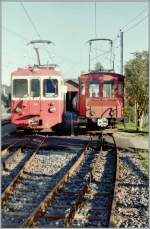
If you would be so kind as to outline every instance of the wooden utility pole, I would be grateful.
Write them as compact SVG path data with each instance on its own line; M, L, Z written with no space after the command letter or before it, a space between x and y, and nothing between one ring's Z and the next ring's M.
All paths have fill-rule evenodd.
M123 75L123 33L120 29L120 50L121 50L120 55L121 59L120 57L121 70L121 74Z

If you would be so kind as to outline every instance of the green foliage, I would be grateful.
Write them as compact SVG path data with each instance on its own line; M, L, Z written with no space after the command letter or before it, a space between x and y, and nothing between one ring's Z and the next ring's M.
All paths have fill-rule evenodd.
M134 122L135 121L134 112L134 106L130 106L128 99L125 97L125 116L127 116L129 120L129 122Z
M137 126L141 125L140 124L140 121L143 116L148 110L148 52L144 51L142 52L137 52L134 54L135 56L133 59L129 60L125 66L126 84L126 96L127 100L126 105L127 113L133 114L130 116L133 116L134 111L133 106L136 105L136 114Z
M134 122L128 122L130 123L126 123L125 127L123 124L124 123L118 123L117 125L117 129L118 127L119 131L123 132L132 133L137 133L138 135L147 136L148 136L148 125L145 125L143 129L141 130L143 131L136 131L136 127Z
M11 95L9 92L8 96L5 96L2 92L1 96L1 100L4 102L5 106L6 107L10 107L11 103Z
M8 98L3 94L1 94L1 100L6 104L7 104Z

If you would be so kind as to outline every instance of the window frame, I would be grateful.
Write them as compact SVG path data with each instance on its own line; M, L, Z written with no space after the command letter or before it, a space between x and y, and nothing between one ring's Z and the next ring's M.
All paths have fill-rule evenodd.
M114 98L115 94L115 83L114 79L110 80L104 80L103 83L103 98ZM104 89L105 85L109 85L107 84L112 85L111 92L114 92L110 94L112 95L110 96L105 96L105 87Z
M101 84L100 80L89 80L88 85L88 94L89 98L100 98L101 96ZM100 86L98 87L99 91L98 94L100 95L97 96L90 96L90 85L92 84L96 84L96 83ZM91 83L92 82L94 83Z
M59 83L60 83L58 79L56 78L46 77L48 78L43 78L42 85L42 97L45 99L51 99L58 98L60 94L59 89ZM57 82L57 95L55 92L56 96L51 96L49 97L45 96L44 84L44 80L45 82L47 80L54 80L52 81L56 80Z
M12 79L12 98L15 99L28 99L29 97L29 80L27 78L15 77L13 78ZM25 97L19 97L15 95L14 94L14 90L15 92L14 87L14 81L16 80L26 80L27 82L27 96Z
M81 96L85 96L86 92L86 85L85 80L82 80L80 84ZM83 89L82 87L83 84Z
M124 96L124 82L122 80L118 80L118 96L120 97ZM121 90L121 94L120 95L119 91L120 93L119 88L120 82L122 86Z
M29 84L29 88L30 94L29 92L30 98L37 98L41 97L41 80L38 78L33 78L29 79L29 81L30 83ZM39 82L39 96L32 96L31 93L31 89L32 85L31 84L32 84L32 80L38 80Z

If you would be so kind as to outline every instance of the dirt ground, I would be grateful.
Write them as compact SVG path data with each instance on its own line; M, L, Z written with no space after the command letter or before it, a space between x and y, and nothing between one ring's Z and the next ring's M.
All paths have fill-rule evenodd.
M117 131L114 136L115 136L116 143L118 147L124 148L128 148L133 149L131 148L142 149L149 149L149 136L147 135L141 135L136 133L132 133L122 132ZM10 124L3 126L1 129L1 137L7 136L8 135L15 130L15 126L11 124ZM107 141L112 143L112 139L106 137L106 139ZM83 140L85 137L85 139L89 138L86 136L82 136ZM73 136L76 138L81 138L81 136ZM70 138L72 136L66 136L66 138Z
M115 132L115 137L117 145L118 146L124 148L128 148L145 149L149 149L149 136L147 135L143 136L136 133L117 132L116 134Z

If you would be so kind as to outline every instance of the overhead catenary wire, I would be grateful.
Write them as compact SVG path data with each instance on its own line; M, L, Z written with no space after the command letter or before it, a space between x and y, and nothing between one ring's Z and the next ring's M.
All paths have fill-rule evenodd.
M127 29L128 30L122 31L125 33L133 29L146 19L148 16L147 14L146 16L132 26Z
M25 7L23 7L25 12L26 12L26 16L27 14L31 20L32 24L33 24L32 27L35 27L34 30L39 38L41 38L39 31L38 32L37 28L33 22L33 21ZM130 23L134 21L133 20L137 19L141 14L142 16L142 14L145 10L145 9L143 10L131 20L126 25L121 28L124 29L122 28L127 28L127 25L128 27ZM97 25L96 27L97 23L96 18L96 12L97 14L96 9L96 0L95 1L95 37L97 34L96 35L97 31L97 27L96 29ZM17 34L16 32L10 31L8 32L15 33L13 34L21 38L22 39L27 40L26 38L21 35ZM133 26L133 28L136 26L134 25L128 29L123 32L127 32L132 29ZM8 30L10 29L5 28L5 30L9 31ZM22 4L24 3L20 0L21 4ZM144 17L141 22L145 19ZM136 27L139 23L139 22L135 24L137 24Z
M32 19L24 5L22 1L23 0L20 0L20 3L27 17L30 22L30 23L32 26L34 30L38 37L38 38L42 39L40 34L36 26L35 25L35 24ZM52 58L50 53L48 49L46 48L48 47L44 47L44 48L46 51L48 55L52 62Z
M27 42L30 40L29 38L25 37L19 33L14 31L9 28L5 26L1 26L2 28L3 29L8 32L15 36L16 36L23 40ZM73 68L72 67L80 64L80 62L74 62L69 59L71 58L66 59L68 58L65 58L67 62L70 61L72 62L72 66L69 68ZM52 62L52 57L50 57L50 53L47 49L46 47L44 48L47 53L48 55L49 53L49 57L51 60ZM59 57L57 54L57 59L60 58L62 60L61 63L64 62L64 55L63 57ZM27 57L32 59L32 57L28 57L30 56Z
M29 42L30 39L17 32L16 32L13 30L7 27L2 25L1 28L7 32L10 33L15 36L19 38L24 41ZM32 59L32 57L28 55L28 60L29 58ZM14 63L16 62L13 63L15 64L18 62Z
M24 5L22 1L23 0L20 0L20 3L27 17L35 32L40 39L41 39L41 36L36 27L32 19Z
M95 0L94 11L95 18L94 16L95 21L94 26L95 24L95 37L97 37L97 4L96 0Z
M25 37L17 32L16 32L5 26L2 26L2 30L3 29L8 32L16 36L25 41L28 41L29 39Z
M121 31L126 32L130 30L130 28L132 28L133 26L133 29L136 24L138 25L140 23L138 22L132 26L128 29L127 29L124 31L123 30L131 24L133 23L131 22L133 22L140 16L145 12L146 12L147 7L145 8L141 11L127 23L119 29L121 30ZM120 36L118 33L113 40L114 44L116 41ZM147 17L146 15L145 17L141 19L141 22Z
M146 12L147 7L145 8L141 11L127 23L122 27L121 26L120 32L126 33L133 29L145 20L148 16L149 15L147 15L143 17L137 22L133 24L134 21L140 16L144 13ZM120 34L118 34L114 37L113 42L113 43L117 43L115 42L119 39L117 38L120 38ZM118 49L118 45L114 48L117 49ZM130 23L132 26L129 27ZM125 30L123 29L128 28Z
M146 12L146 9L148 8L146 8L141 11L139 12L141 13L139 13L134 17L126 24L120 29L122 30L127 27L129 27L127 26L136 20L134 19L136 19L145 12Z

